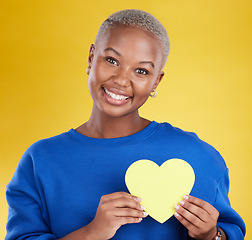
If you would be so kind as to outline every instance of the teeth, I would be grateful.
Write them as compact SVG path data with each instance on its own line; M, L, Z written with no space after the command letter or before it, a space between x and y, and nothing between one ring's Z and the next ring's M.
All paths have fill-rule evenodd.
M130 97L128 97L122 95L118 95L113 93L109 91L105 88L104 89L107 95L116 100L126 100Z

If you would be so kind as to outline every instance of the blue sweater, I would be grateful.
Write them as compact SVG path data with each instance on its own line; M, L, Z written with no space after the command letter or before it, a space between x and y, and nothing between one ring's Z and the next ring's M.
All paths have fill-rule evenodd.
M226 233L229 240L237 240L244 239L245 231L245 225L242 219L230 206L228 195L229 183L228 170L223 159L215 149L201 140L193 133L189 133L174 127L167 123L158 123L153 121L149 126L137 133L126 137L109 139L97 139L84 136L73 129L54 137L38 141L29 147L22 157L11 181L8 185L6 193L9 206L9 211L6 240L22 239L51 240L60 238L88 224L94 218L101 196L107 194L120 191L128 191L125 184L125 174L128 167L134 162L141 159L149 159L160 165L167 160L173 158L180 158L187 161L194 168L196 180L191 194L212 204L220 213L218 224ZM140 223L124 225L120 228L112 239L127 240L172 240L187 239L187 230L177 220L174 216L161 225L149 216Z

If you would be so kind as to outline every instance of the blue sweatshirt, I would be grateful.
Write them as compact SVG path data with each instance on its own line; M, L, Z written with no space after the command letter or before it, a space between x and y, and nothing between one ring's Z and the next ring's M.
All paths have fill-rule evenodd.
M215 207L219 212L218 226L224 230L230 240L239 240L244 239L245 231L245 225L241 217L231 208L228 197L229 183L228 170L223 159L215 149L201 140L193 133L186 132L174 127L167 123L158 123L154 121L140 132L126 137L109 139L99 139L86 137L73 129L54 137L38 141L29 147L22 157L12 179L8 185L6 193L9 209L6 240L22 239L51 240L60 238L90 223L95 216L101 196L115 192L123 191L128 192L125 182L125 173L129 166L134 162L141 159L149 159L160 165L168 159L177 158L185 160L193 167L195 174L195 182L191 195L206 201ZM149 216L139 223L123 225L112 239L125 240L172 240L187 239L187 229L173 216L162 225Z

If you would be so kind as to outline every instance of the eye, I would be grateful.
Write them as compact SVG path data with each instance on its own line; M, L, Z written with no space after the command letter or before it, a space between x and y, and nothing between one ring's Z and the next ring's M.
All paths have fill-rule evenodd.
M106 57L106 61L107 61L111 64L118 66L119 64L117 60L111 57Z
M136 68L136 73L144 75L146 75L150 72L147 70L142 68L138 68L137 70Z

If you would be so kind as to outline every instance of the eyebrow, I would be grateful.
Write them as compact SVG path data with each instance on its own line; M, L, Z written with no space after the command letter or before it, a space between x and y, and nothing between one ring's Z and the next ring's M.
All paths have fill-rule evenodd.
M109 47L105 49L104 52L107 51L113 51L116 55L121 56L121 54L111 47Z
M154 66L153 62L149 61L141 61L140 64L147 64L145 63L150 64L155 70L155 64Z
M121 54L111 47L109 47L105 49L104 52L109 51L113 51L116 55L121 56ZM138 63L143 64L150 64L155 70L155 64L154 66L153 62L149 61L142 61Z

